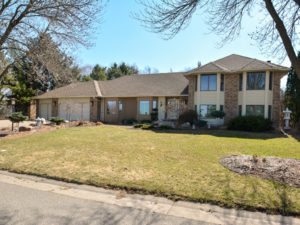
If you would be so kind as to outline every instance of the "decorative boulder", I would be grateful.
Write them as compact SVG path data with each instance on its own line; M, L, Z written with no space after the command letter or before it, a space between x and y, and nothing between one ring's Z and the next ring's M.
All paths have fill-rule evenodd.
M30 131L33 129L30 127L23 127L23 126L19 128L19 132L25 132Z

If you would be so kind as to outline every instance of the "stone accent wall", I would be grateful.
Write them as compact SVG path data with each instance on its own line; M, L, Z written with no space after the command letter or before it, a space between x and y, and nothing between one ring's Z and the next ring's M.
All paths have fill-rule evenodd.
M272 117L273 125L275 128L279 128L280 124L281 103L280 98L280 82L282 75L279 73L274 73L273 76L273 94Z
M187 79L189 80L188 95L188 109L193 110L194 110L194 103L195 105L194 101L195 87L195 76L188 76Z
M38 100L31 100L29 108L29 119L34 120L37 118L38 106Z
M56 98L54 99L52 99L52 104L51 108L52 112L51 113L51 117L57 117L58 115L58 99Z
M99 102L98 99L94 98L91 98L90 101L90 121L97 122L98 118L98 114L99 104L98 106Z
M225 123L228 123L229 120L237 116L238 116L238 101L239 81L239 75L237 74L227 74L223 77L225 77L225 85L224 98L225 102L224 103L224 110L226 114L225 119Z

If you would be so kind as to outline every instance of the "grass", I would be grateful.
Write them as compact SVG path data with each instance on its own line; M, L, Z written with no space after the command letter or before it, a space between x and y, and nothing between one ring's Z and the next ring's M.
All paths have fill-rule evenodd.
M172 199L180 199L218 204L222 206L264 211L289 215L300 215L300 189L291 187L275 182L237 174L230 171L221 166L218 159L233 154L243 154L263 156L276 156L300 159L300 144L299 139L271 134L261 134L225 131L157 131L134 129L125 127L105 126L103 127L70 128L13 139L0 141L0 150L6 148L6 152L0 152L0 169L23 173L33 174L53 178L105 187L123 188L129 190L166 196Z

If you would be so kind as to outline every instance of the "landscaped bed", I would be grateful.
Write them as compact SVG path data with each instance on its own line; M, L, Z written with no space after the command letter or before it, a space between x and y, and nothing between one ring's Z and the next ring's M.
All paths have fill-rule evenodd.
M277 134L250 133L227 131L174 131L129 129L128 127L106 126L98 127L78 127L56 130L51 132L32 135L15 139L0 140L0 168L17 172L33 174L105 187L118 188L145 193L155 194L171 198L213 203L224 206L240 208L292 215L300 215L300 188L293 187L276 182L251 176L237 174L223 167L219 162L221 158L232 155L271 156L300 159L300 137L287 137Z

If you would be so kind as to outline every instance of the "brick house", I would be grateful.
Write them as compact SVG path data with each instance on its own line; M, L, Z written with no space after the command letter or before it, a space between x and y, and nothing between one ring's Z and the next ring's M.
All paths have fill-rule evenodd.
M217 110L222 110L227 113L221 123L225 123L232 118L241 115L260 115L273 120L275 126L279 125L280 109L280 79L291 69L275 64L234 54L183 73L167 73L144 75L135 75L125 76L114 80L106 81L77 82L64 87L53 90L36 97L35 106L31 118L38 116L48 119L54 116L58 116L70 120L88 120L95 121L99 120L110 123L119 123L124 119L148 120L153 109L157 109L159 120L173 120L178 118L180 112L188 108L197 110L200 118L213 123L221 121L210 118L210 112Z

